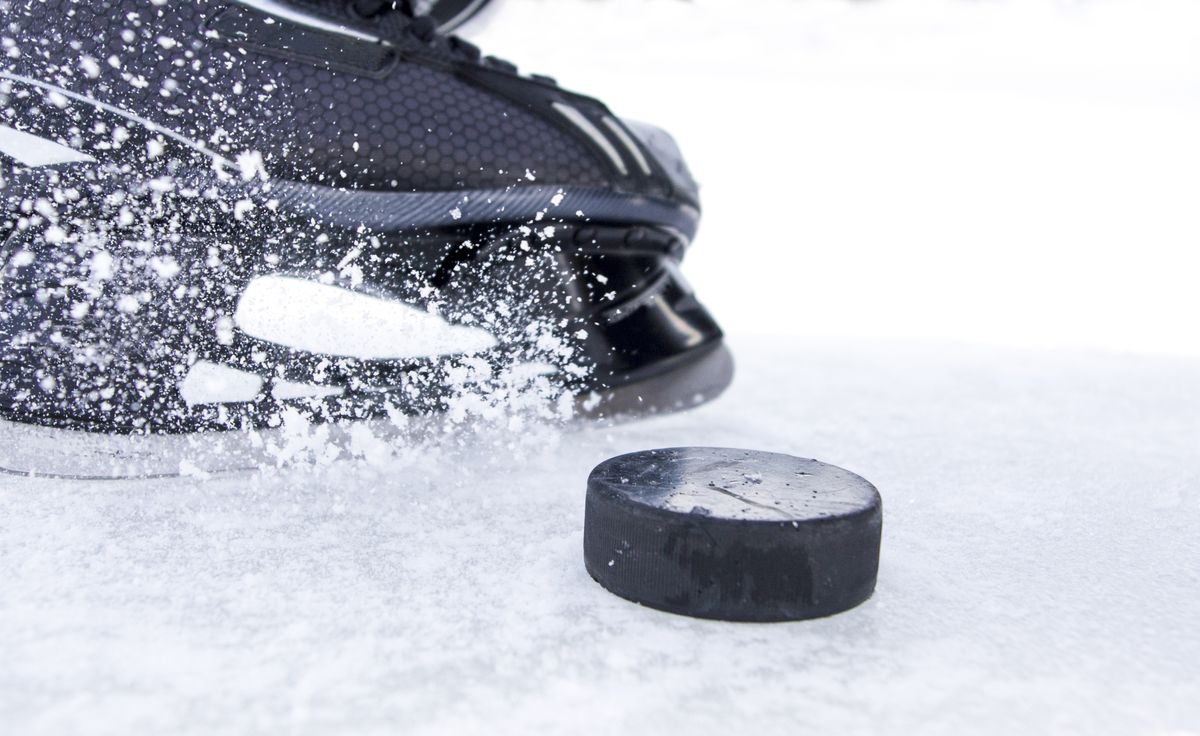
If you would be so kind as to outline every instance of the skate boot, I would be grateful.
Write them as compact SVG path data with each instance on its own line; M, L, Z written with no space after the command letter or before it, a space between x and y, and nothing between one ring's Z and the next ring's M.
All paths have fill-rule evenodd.
M699 220L697 189L670 138L660 130L623 121L602 105L437 32L432 21L403 3L321 0L164 3L157 0L18 0L3 5L0 74L0 469L63 475L100 476L175 473L192 463L190 438L202 433L209 449L245 434L261 449L261 434L287 427L485 414L536 395L539 412L593 416L680 409L717 395L731 379L731 363L719 330L677 270ZM226 447L203 460L201 469L258 461ZM113 436L130 443L113 456Z

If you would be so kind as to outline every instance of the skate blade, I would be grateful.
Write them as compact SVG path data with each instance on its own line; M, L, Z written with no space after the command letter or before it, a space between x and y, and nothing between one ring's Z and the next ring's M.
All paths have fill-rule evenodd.
M216 474L251 472L303 463L326 464L345 459L383 457L414 433L434 433L432 421L424 427L421 418L406 418L403 428L386 419L345 424L310 424L272 429L217 431L182 434L113 435L47 427L0 420L0 474L80 480L118 480L164 478L184 476L202 478Z
M692 357L685 363L672 370L650 378L603 392L582 396L576 401L576 416L582 420L597 420L613 423L632 421L650 416L685 411L717 399L732 382L734 374L734 361L731 352L722 340L708 348L701 357Z
M445 417L432 415L336 424L311 424L304 422L272 429L216 431L185 434L108 435L0 420L0 472L14 475L82 480L129 480L251 472L303 463L325 464L351 459L385 460L392 450L446 433ZM733 358L727 347L721 342L701 356L667 373L607 391L577 398L574 424L577 429L599 423L617 423L690 409L716 398L733 380Z

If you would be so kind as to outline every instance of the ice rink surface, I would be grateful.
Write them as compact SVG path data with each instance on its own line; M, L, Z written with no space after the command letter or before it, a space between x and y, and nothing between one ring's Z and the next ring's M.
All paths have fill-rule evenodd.
M706 226L684 270L729 332L740 372L727 396L694 412L614 427L447 439L443 449L386 468L356 464L194 480L86 483L0 477L0 733L936 733L1200 734L1200 358L1194 326L1200 111L1197 12L1185 2L910 3L729 2L510 0L479 39L484 48L605 98L621 113L662 123L676 133L705 184ZM705 623L642 608L609 595L586 576L581 558L584 483L591 466L622 451L704 443L786 452L841 465L873 481L884 497L884 538L878 592L864 606L827 620L771 625Z
M11 733L239 732L472 733L756 732L769 733L1196 733L1200 725L1200 534L1200 363L1193 360L887 344L735 340L741 377L725 399L686 415L526 440L484 440L389 471L348 464L325 471L201 480L85 483L0 478L0 707ZM645 609L610 595L585 575L581 557L584 481L592 465L622 451L680 444L743 446L811 456L849 468L875 482L884 497L885 525L879 586L873 599L849 613L819 621L760 625L703 622Z

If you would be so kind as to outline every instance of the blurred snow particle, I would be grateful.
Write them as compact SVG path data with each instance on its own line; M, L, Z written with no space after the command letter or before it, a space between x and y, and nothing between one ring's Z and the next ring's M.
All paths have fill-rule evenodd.
M176 260L169 256L152 258L149 263L152 270L162 279L167 280L174 278L180 272L181 268Z
M108 280L113 276L114 270L114 260L112 256L109 252L100 250L94 253L91 258L88 266L89 276L93 282Z
M214 329L216 338L219 344L226 345L231 345L233 341L233 336L234 322L230 317L222 316L215 321Z
M262 155L259 151L246 151L239 154L236 158L236 164L240 172L241 178L245 181L250 181L256 178L267 180L269 176L265 168L265 164Z
M127 314L131 314L135 313L139 310L141 305L137 298L131 295L122 295L117 302L117 309L121 312Z
M10 260L10 266L14 268L20 268L32 264L34 260L33 252L26 250L21 250L14 254Z
M92 79L99 77L101 70L99 63L95 58L88 56L83 56L80 60L80 66L86 76Z

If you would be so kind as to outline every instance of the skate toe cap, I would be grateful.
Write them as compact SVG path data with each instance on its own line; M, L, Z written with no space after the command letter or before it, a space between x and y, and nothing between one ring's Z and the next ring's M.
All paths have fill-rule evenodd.
M675 139L666 131L656 126L638 121L623 119L623 123L637 138L664 171L674 190L676 197L698 206L699 202L699 186L692 174Z

